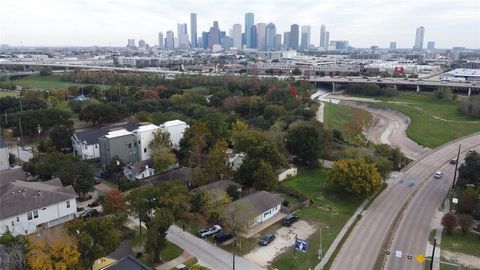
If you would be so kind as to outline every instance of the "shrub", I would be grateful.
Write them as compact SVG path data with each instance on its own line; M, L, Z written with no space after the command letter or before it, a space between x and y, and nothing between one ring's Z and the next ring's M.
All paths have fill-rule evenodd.
M453 96L453 92L452 92L451 88L447 87L441 87L434 91L434 96L435 96L439 99L451 100Z

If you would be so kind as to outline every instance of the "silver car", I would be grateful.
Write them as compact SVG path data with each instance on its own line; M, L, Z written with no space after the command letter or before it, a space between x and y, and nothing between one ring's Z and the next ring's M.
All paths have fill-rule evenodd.
M442 178L443 174L444 173L440 171L436 171L434 175L434 178L438 179Z

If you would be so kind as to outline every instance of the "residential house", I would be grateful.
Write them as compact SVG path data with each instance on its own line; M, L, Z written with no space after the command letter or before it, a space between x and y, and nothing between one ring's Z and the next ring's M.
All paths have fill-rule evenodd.
M279 182L284 180L289 177L292 177L297 175L297 168L293 166L289 168L281 168L276 171L278 179Z
M0 171L5 170L10 168L9 158L9 154L8 147L6 143L2 137L0 137Z
M163 123L160 127L164 132L168 132L170 136L170 139L172 148L176 149L180 149L180 141L183 137L184 133L187 128L189 128L189 125L184 122L180 120L171 120L173 121L168 121Z
M231 167L233 171L237 171L239 169L243 162L246 157L246 153L240 152L242 153L234 153L232 149L227 149L227 158L226 163Z
M113 158L116 157L126 164L133 163L138 161L137 142L135 135L131 132L124 129L117 129L107 132L109 133L99 138L100 158L101 162L104 167L108 166L112 161Z
M117 260L106 258L101 258L105 260L105 266L99 265L102 266L97 268L93 268L91 269L98 270L154 270L154 269L144 264L131 255L128 256Z
M177 168L146 178L142 179L142 185L147 185L151 186L155 184L160 182L171 181L179 181L183 183L188 187L191 188L196 182L196 180L194 179L190 168L186 167L179 167L181 168Z
M74 155L80 156L84 160L88 159L99 158L100 157L99 146L99 138L107 134L108 134L109 130L114 130L119 128L123 128L129 131L133 131L139 127L139 123L128 123L124 124L118 124L108 127L103 127L93 128L82 130L77 131L73 134L71 138L73 150Z
M139 160L142 161L147 160L152 158L152 152L149 146L152 141L153 141L155 134L155 132L159 131L161 129L159 127L153 124L147 123L142 123L137 129L132 132L136 135L135 136L137 141Z
M242 190L242 185L238 183L228 180L218 180L220 181L213 182L202 186L196 189L197 190L210 191L214 191L218 190L220 191L227 192L228 188L232 185L236 186L238 192L241 192Z
M76 199L77 195L71 185L64 187L59 179L57 178L43 182L28 182L15 180L11 182L7 182L0 185L0 235L9 230L14 235L24 235L33 233L41 228L49 228L71 220L75 218L77 211Z
M134 253L130 244L128 240L125 240L121 242L120 246L116 248L113 252L104 257L98 259L94 262L92 266L92 270L113 269L120 269L118 268L106 268L110 266L112 267L114 266L119 267L119 264L114 264L125 258L134 256ZM124 268L127 269L138 269L134 268L136 261L128 261L133 264L133 268ZM138 266L145 266L137 263ZM146 268L144 268L137 268L142 270Z
M260 191L251 194L238 200L231 203L226 207L225 212L225 216L235 215L235 219L241 221L246 221L250 227L251 226L262 223L277 215L281 209L282 198L280 194L272 193L265 191Z
M151 160L142 160L144 161L140 161L133 163L129 164L123 168L123 172L124 176L130 180L138 180L142 179L146 177L153 176L155 173L155 169L153 168Z
M22 167L15 167L17 168L12 168L5 170L1 170L0 173L0 185L6 184L10 182L12 182L16 180L23 181L27 181L27 176L24 171Z

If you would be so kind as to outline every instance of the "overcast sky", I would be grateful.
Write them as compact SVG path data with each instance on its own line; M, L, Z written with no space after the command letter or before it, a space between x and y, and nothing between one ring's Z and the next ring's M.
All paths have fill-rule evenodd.
M387 47L390 41L397 41L397 48L411 48L414 43L416 26L425 26L425 44L431 40L436 41L436 48L450 48L454 46L463 46L471 48L480 48L480 0L281 0L230 0L220 1L198 0L0 0L0 44L32 46L125 46L128 38L143 39L152 46L158 44L157 33L169 30L176 32L177 23L187 23L190 35L190 12L197 13L198 34L208 30L214 20L218 20L221 30L228 32L236 22L244 26L244 14L252 11L255 15L255 22L276 23L277 33L288 31L291 24L312 25L312 34L311 43L318 46L320 25L325 24L330 34L330 40L349 40L352 47L368 47L372 45Z

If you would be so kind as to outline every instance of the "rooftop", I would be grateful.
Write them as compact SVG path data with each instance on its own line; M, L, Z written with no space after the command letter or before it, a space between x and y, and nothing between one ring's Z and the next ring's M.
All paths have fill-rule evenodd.
M443 74L447 74L455 76L465 76L476 77L480 77L480 69L461 69L459 68L445 73Z
M225 212L230 213L238 210L237 214L238 214L237 218L240 220L250 220L278 205L282 203L282 198L280 194L263 191L259 191L233 202L226 207Z
M84 130L80 130L75 132L74 136L76 136L78 140L82 142L86 141L88 145L97 144L98 144L98 139L103 136L108 134L109 130L119 128L123 128L129 131L133 131L139 127L139 123L126 123L122 124L117 124L110 126L104 127L92 128Z
M109 131L107 135L103 135L107 138L114 138L123 136L130 135L133 133L125 129L116 129L118 130Z
M170 127L180 125L186 125L186 123L180 120L171 120L173 121L168 121L163 123L162 125L165 127Z

